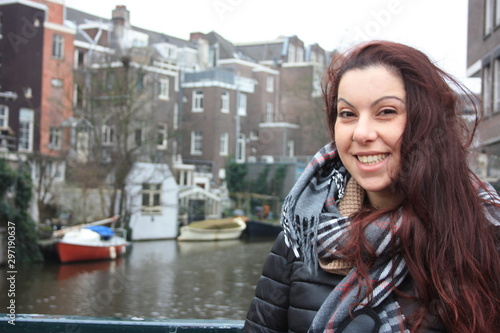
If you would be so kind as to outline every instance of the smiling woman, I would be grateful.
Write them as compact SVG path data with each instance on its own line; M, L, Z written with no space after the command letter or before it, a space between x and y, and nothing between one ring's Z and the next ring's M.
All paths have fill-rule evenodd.
M340 159L351 175L365 191L372 206L379 208L391 208L400 203L400 195L393 190L391 185L398 172L400 164L400 145L406 121L405 90L403 81L394 71L382 66L372 66L365 69L352 70L345 74L339 86L339 101L337 107L338 118L335 124L335 140Z
M500 324L500 255L500 198L493 188L472 173L467 164L467 149L474 131L467 139L463 135L467 128L461 116L462 99L448 83L461 85L432 63L426 55L416 49L394 42L372 42L356 46L332 61L324 88L327 119L333 140L316 154L286 198L281 221L284 231L278 238L265 264L245 324L245 332L399 332L409 330L413 332L493 332Z

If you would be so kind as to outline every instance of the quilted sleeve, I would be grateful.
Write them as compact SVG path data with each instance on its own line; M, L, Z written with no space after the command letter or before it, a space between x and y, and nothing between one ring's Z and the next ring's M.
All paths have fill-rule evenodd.
M289 290L290 290L289 279L289 271L290 266L287 261L288 249L285 244L282 232L277 238L271 251L264 264L262 274L257 283L256 293L251 303L244 326L244 332L263 333L288 332L288 324Z

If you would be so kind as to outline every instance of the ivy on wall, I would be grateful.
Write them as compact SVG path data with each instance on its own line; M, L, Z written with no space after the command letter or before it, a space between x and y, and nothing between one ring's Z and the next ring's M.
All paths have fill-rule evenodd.
M35 224L28 212L29 207L32 197L32 185L30 173L26 165L20 165L19 169L15 170L10 167L5 160L0 160L0 227L7 227L8 222L15 223L15 240L16 264L20 264L38 261L42 261L43 257L37 242L38 238Z

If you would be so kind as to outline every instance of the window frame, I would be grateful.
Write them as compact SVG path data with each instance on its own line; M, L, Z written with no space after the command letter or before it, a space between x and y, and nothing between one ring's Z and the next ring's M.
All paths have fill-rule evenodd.
M500 58L495 58L493 61L493 65L492 69L493 69L491 85L491 93L492 103L491 112L492 114L500 112Z
M202 155L203 151L203 132L201 131L192 131L191 134L191 142L190 153L191 155L195 155L197 156Z
M3 115L0 112L0 122L2 122L5 124L1 125L0 123L0 128L5 128L9 127L9 107L6 105L0 104L0 110L4 109L3 110L5 111Z
M495 27L499 26L500 24L500 0L495 0L494 5L494 13L495 17L494 18L494 22L493 22Z
M162 199L162 183L143 183L141 190L141 213L144 215L161 215L163 210Z
M266 91L270 93L274 92L274 76L270 75L268 75L266 79Z
M274 120L274 106L272 102L268 102L266 103L266 107L265 122L268 123L272 123Z
M105 146L111 146L114 144L115 140L115 129L113 125L104 124L102 127L102 145Z
M220 132L219 151L219 155L222 156L227 156L229 152L229 133L227 132L222 132L221 134Z
M136 147L139 147L143 145L144 141L143 130L141 127L136 127L134 131L134 142Z
M488 64L482 67L482 89L481 94L482 100L483 112L484 116L488 116L491 115L492 103L492 93L491 80L492 82L491 75L491 66L492 65Z
M236 158L236 162L241 163L245 162L246 158L246 138L245 134L240 134L236 144L237 144L237 151Z
M300 62L299 63L304 61L304 49L301 47L297 47L296 50L296 62Z
M19 116L19 121L18 150L21 152L32 152L34 143L34 111L30 109L25 108L21 108ZM21 135L24 135L25 130L23 128L24 124L28 125L26 129L27 134L27 138L26 147L21 147L22 141L24 145L24 141Z
M287 139L286 149L287 149L286 153L288 157L294 157L295 151L295 141L293 139L289 139L288 141Z
M247 114L247 95L244 93L239 92L238 101L238 112L237 110L238 115L242 116L246 116Z
M163 78L161 79L160 80L160 89L158 97L162 100L169 100L170 98L169 90L170 88L170 80L167 78Z
M494 0L484 0L484 19L483 32L484 36L487 36L491 34L493 30L494 24Z
M167 138L168 132L168 128L166 123L158 123L157 125L156 138L156 148L159 150L166 150L168 146L168 136ZM162 138L161 143L160 142L160 134Z
M49 149L54 150L61 150L62 148L62 131L61 127L50 127L49 130Z
M296 49L295 45L291 44L290 44L288 48L288 61L289 63L293 63L296 62Z
M57 59L64 59L64 47L65 39L63 35L58 34L54 33L52 37L52 58Z
M3 14L4 13L0 12L0 39L3 39Z
M203 90L193 90L192 99L192 112L203 112L204 110L204 105L203 107L204 101L204 94Z
M230 111L230 96L228 91L223 91L221 94L221 112L224 113L229 113Z

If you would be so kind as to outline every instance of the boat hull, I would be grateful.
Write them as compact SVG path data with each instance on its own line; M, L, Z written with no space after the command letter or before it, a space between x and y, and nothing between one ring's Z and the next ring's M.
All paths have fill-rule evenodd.
M60 261L64 263L70 262L81 261L115 259L126 252L126 244L125 240L115 240L116 241L106 244L104 241L100 244L80 244L61 241L57 244L57 248Z
M236 239L240 238L241 234L245 230L246 226L245 222L238 222L239 226L235 228L219 229L203 229L193 228L188 226L184 226L180 228L180 234L176 240L183 241L210 241L229 240Z
M246 221L247 227L244 232L244 236L252 238L260 238L271 237L275 238L282 231L282 227L279 223L275 223L265 222L253 220Z

